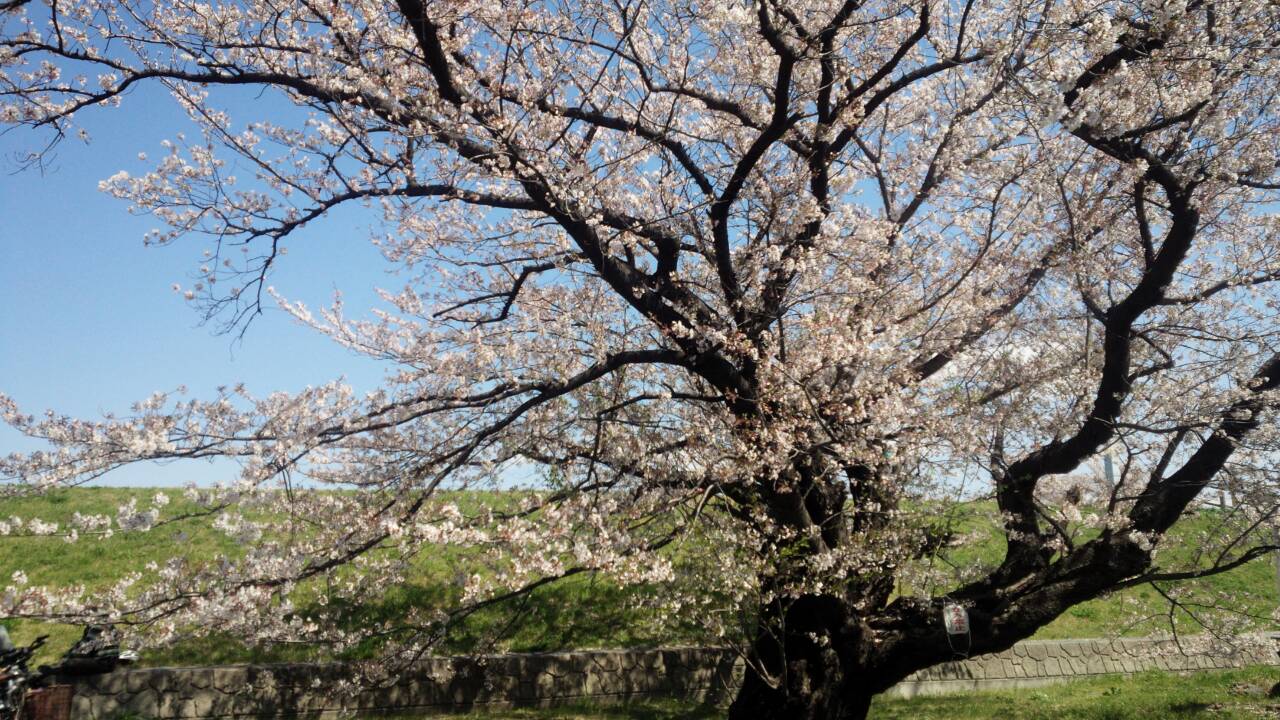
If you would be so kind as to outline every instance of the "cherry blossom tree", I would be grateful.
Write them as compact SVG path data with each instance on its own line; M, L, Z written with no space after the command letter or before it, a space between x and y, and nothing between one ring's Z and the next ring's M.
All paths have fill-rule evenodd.
M159 641L215 624L254 640L326 643L337 649L379 636L387 673L432 649L449 623L575 573L598 573L620 583L667 586L670 609L725 628L748 617L745 678L730 717L864 718L871 698L914 671L956 657L940 617L944 600L968 610L972 654L1008 648L1077 603L1129 585L1217 573L1265 554L1274 507L1256 511L1201 565L1174 568L1156 557L1161 539L1209 484L1234 469L1273 486L1280 362L1278 200L1280 8L1262 0L911 0L397 0L138 2L131 0L9 0L0 4L0 121L30 131L35 152L74 133L81 113L129 112L132 87L161 84L200 129L199 137L175 137L145 175L112 175L101 187L162 221L150 242L212 238L190 302L235 329L272 301L347 347L396 364L382 389L361 398L340 383L259 398L237 386L204 401L162 393L103 421L28 416L6 400L5 420L53 447L0 462L10 494L77 484L134 461L228 457L241 469L224 487L192 489L213 525L245 543L243 552L205 563L175 557L91 598L79 589L11 585L0 615L71 618L91 611L150 628ZM383 218L377 242L404 279L374 315L353 317L272 297L268 279L292 236L342 205L365 205ZM358 603L404 580L411 557L446 546L469 548L476 565L454 607L412 609L398 624L341 631L323 618L336 599ZM999 564L940 576L948 499L994 499L1006 549ZM1037 493L1103 452L1123 453L1123 473L1090 521ZM496 483L514 466L539 468L548 486L478 511L449 491ZM5 532L86 533L146 528L165 521L160 505L60 528L15 519ZM219 100L240 85L284 99L289 111L236 119ZM674 573L672 549L696 535L721 554L697 579ZM724 604L713 611L678 588L713 589ZM294 602L325 579L326 602Z

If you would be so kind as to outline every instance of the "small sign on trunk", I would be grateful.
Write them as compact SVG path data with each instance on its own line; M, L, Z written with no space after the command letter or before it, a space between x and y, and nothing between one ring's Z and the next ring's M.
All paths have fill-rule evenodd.
M969 633L969 618L966 610L962 605L955 603L948 603L943 606L943 619L945 628L948 634L953 635L965 635Z

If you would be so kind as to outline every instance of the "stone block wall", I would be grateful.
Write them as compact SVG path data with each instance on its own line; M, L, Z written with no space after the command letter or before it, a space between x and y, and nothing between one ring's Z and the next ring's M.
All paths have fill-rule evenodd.
M669 648L665 649L599 651L426 659L390 686L366 689L356 694L334 694L333 689L353 677L348 669L336 664L245 665L201 668L141 668L78 679L72 700L71 720L111 720L126 716L139 719L173 720L201 718L273 717L336 718L340 716L445 712L477 707L544 706L582 701L609 703L644 697L676 697L717 703L735 683L735 657L722 649Z
M1044 685L1097 675L1132 673L1148 670L1186 671L1280 664L1280 634L1240 637L1227 642L1211 641L1205 637L1150 639L1137 638L1024 641L1005 651L944 663L915 673L891 689L891 694L906 697L964 691Z
M334 694L331 689L352 676L339 664L234 666L199 668L141 668L81 679L75 684L70 720L112 720L126 716L144 720L192 720L196 718L295 717L322 720L352 715L419 714L464 710L472 707L545 706L584 701L601 704L648 697L676 697L715 704L728 698L741 679L741 665L730 651L714 648L668 648L427 659L391 685L348 695ZM1027 641L1005 651L942 664L914 674L890 692L902 696L1047 684L1096 675L1158 669L1181 671L1280 663L1280 635L1243 638L1229 645L1207 643L1195 638L1182 642L1146 639Z

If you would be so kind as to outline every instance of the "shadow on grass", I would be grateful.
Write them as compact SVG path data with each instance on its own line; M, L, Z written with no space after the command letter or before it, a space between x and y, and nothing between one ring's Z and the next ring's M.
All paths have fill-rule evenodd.
M1212 705L1208 703L1198 702L1184 702L1175 704L1169 706L1168 710L1171 716L1200 716L1210 709Z
M516 708L500 710L472 709L438 717L466 718L470 720L708 720L724 717L724 709L713 705L698 705L672 700L648 699L613 705L600 705L588 703L575 703L546 708ZM399 720L409 720L409 718L397 716ZM416 717L412 720L426 720Z

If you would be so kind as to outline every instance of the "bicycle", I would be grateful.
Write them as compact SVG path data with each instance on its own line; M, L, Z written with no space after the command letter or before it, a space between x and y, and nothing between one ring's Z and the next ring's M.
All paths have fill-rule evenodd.
M32 644L25 647L0 651L0 720L20 720L27 693L35 676L27 665L35 653L49 638L45 635L37 638Z

